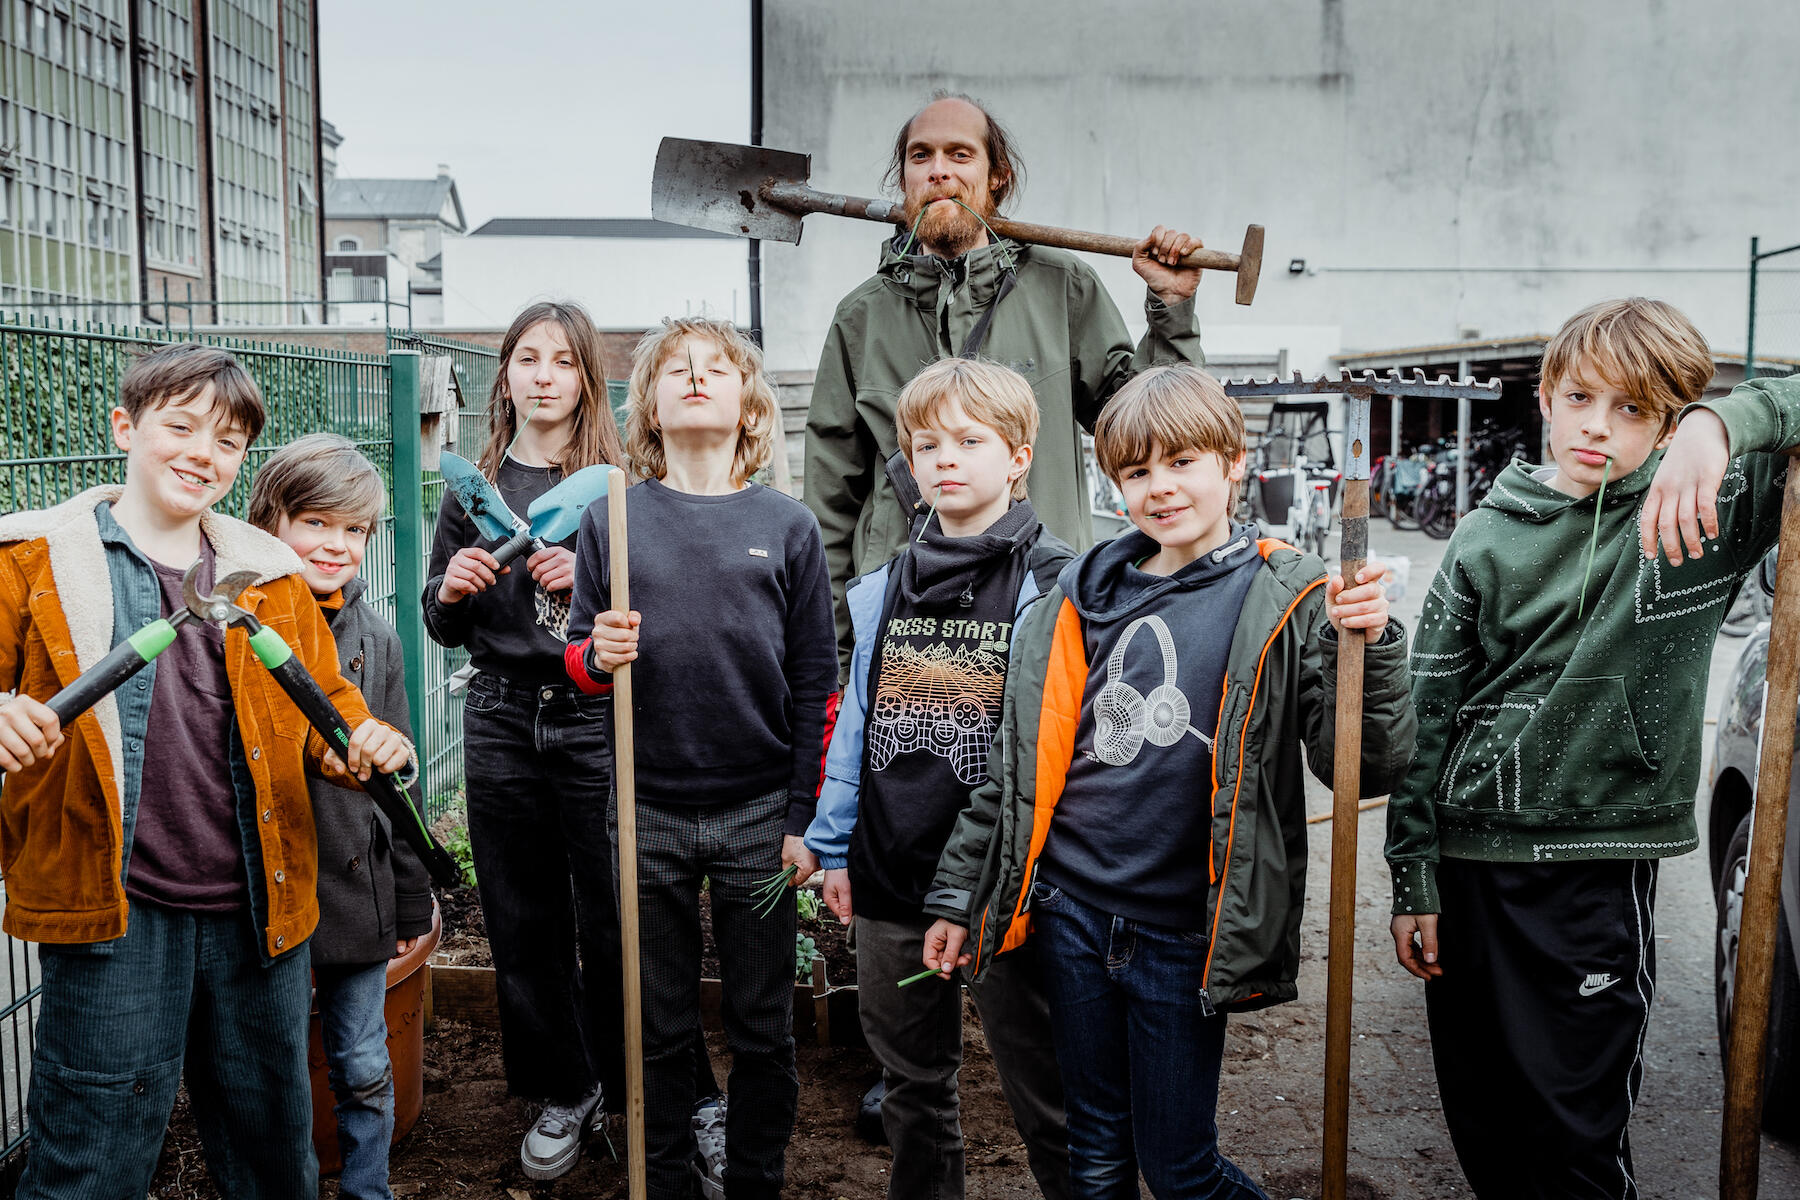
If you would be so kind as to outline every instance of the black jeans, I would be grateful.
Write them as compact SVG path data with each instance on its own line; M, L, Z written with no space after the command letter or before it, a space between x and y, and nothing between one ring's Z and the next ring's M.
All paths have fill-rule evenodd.
M496 971L503 1054L509 1091L529 1099L572 1104L598 1081L605 1085L608 1107L618 1112L625 1096L621 947L606 809L612 774L609 701L582 694L571 685L522 685L485 672L473 679L465 700L464 745L468 822L484 920Z
M696 1149L691 1122L696 1089L695 1036L702 948L699 909L702 880L707 882L722 979L722 1018L732 1061L728 1080L726 1196L778 1198L784 1177L786 1147L793 1130L799 1093L792 1028L796 916L792 897L786 897L766 916L758 916L752 894L759 882L779 870L788 793L783 791L704 808L639 802L636 809L642 970L648 1190L652 1200L689 1200L697 1194L691 1168ZM608 816L616 830L616 802Z

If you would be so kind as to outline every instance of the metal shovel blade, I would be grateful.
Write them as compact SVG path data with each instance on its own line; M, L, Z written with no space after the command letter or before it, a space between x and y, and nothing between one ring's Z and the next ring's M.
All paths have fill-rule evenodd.
M441 453L439 469L447 485L483 537L492 540L508 540L525 526L507 506L496 488L474 464L448 451Z
M802 228L802 215L774 205L764 198L763 189L768 184L806 184L810 175L810 155L761 147L666 137L661 142L655 164L652 191L652 215L657 220L756 239L800 243Z
M578 530L582 513L590 503L606 496L613 468L605 464L596 464L579 470L545 492L532 502L528 509L531 534L546 543L560 542Z

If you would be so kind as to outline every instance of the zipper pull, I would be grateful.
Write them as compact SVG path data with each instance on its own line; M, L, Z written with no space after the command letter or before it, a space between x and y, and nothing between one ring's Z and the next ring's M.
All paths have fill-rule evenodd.
M974 599L971 586L966 584L958 599L961 607L966 608L971 608L973 604Z

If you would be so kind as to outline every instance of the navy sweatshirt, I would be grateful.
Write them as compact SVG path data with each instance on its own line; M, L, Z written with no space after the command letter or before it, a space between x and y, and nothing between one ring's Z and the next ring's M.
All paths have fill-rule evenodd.
M828 576L817 519L797 500L756 484L720 497L688 495L651 479L628 490L630 606L642 614L638 659L633 664L634 722L638 799L669 805L711 805L785 789L790 796L786 832L802 834L814 813L821 769L827 699L836 686L837 666ZM596 613L610 608L610 563L606 505L596 504L584 513L577 543L576 581L569 622L568 674L586 690L599 691L611 678L595 670L588 644Z
M1205 922L1211 813L1193 782L1209 778L1226 663L1245 595L1261 562L1253 527L1238 526L1224 545L1168 576L1149 575L1134 565L1157 551L1159 545L1136 529L1095 548L1066 566L1059 582L1081 615L1089 672L1076 732L1073 758L1043 853L1042 879L1109 913L1170 928L1193 929Z

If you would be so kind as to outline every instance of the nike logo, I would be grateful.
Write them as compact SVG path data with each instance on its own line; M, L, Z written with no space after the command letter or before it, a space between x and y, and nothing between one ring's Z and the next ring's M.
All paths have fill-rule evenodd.
M1610 987L1619 981L1611 973L1594 973L1588 975L1579 987L1579 994L1584 997L1592 996Z

